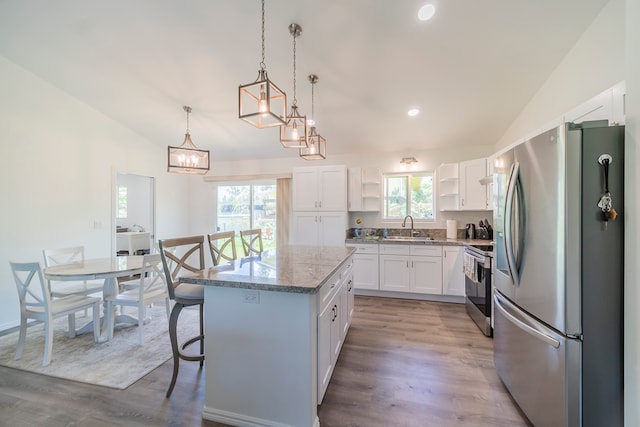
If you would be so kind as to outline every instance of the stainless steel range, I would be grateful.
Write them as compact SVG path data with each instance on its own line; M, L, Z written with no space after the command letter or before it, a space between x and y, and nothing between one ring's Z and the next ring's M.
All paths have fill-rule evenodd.
M466 310L470 316L486 336L492 336L491 316L492 306L492 252L493 248L489 241L487 244L474 245L465 247L463 268L465 275L465 296Z

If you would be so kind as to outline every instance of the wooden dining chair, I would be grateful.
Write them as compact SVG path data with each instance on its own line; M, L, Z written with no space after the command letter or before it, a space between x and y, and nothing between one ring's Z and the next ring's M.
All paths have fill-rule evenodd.
M18 263L10 262L12 272L19 296L20 306L20 326L19 337L16 349L15 360L21 359L26 337L27 319L34 319L44 323L45 343L42 365L47 366L51 360L53 341L53 319L63 316L68 316L69 337L75 336L75 312L92 309L94 341L98 341L100 333L99 327L100 323L99 317L101 298L78 295L69 295L55 299L51 298L49 288L44 279L39 262Z
M249 230L241 230L240 232L243 249L245 256L251 256L261 254L263 251L262 237L262 233L261 229L251 229Z
M127 281L127 290L114 295L105 297L107 304L107 313L113 313L113 309L115 305L123 306L136 307L138 312L138 341L141 346L143 342L143 325L146 320L146 307L156 301L164 300L166 308L167 321L170 317L170 312L171 308L161 256L160 254L148 254L143 256L143 267L139 278L134 285L133 281ZM114 316L109 316L110 320L108 327L108 339L111 340L113 336L114 326Z
M222 232L210 234L207 237L208 243L214 267L218 265L222 262L229 262L237 259L235 240L235 234L234 230L229 232Z
M170 397L175 385L178 373L180 359L188 361L199 361L202 368L204 361L204 325L203 318L204 286L180 282L180 276L185 273L199 271L204 269L204 236L187 237L159 240L160 255L162 260L169 298L175 302L169 318L169 333L174 362L172 378L166 396ZM199 306L199 335L188 339L181 344L178 343L177 330L177 325L180 313L184 307ZM190 355L183 352L188 346L200 342L200 352L196 355Z
M48 280L48 284L50 291L52 297L56 298L75 294L82 295L88 295L102 293L104 288L104 280L61 281L54 281ZM45 268L55 265L64 264L79 264L84 262L84 246L71 247L54 249L47 249L43 250L44 264Z

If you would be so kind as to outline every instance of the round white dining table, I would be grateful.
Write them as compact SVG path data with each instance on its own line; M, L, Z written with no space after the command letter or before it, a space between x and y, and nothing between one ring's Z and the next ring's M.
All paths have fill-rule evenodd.
M117 278L140 274L143 266L143 256L118 256L110 258L87 259L82 262L49 266L43 270L45 278L49 280L62 281L95 280L104 279L103 294L104 298L118 294ZM106 302L104 302L105 317L101 318L101 336L98 342L106 342L109 338L105 327L108 327L111 315L116 315L113 323L119 327L138 325L138 320L132 316L120 314L110 313L106 310ZM93 331L92 321L77 331L78 334Z

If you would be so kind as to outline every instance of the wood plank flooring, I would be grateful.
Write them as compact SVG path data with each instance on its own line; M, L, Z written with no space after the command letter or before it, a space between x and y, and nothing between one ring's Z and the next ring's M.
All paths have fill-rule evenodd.
M493 362L493 340L483 335L466 313L464 305L423 301L365 297L356 297L355 316L319 412L322 427L352 427L505 426L526 426L530 425L514 403L497 375Z
M333 427L526 426L530 425L520 413L497 376L492 359L492 340L483 336L467 315L463 305L430 302L357 296L354 320L344 345L319 413L321 427ZM224 425L201 420L204 397L204 373L198 370L198 364L182 362L176 387L170 400L164 397L172 371L172 361L168 361L126 390L117 390L57 379L0 366L0 426L159 426L202 426L219 427Z

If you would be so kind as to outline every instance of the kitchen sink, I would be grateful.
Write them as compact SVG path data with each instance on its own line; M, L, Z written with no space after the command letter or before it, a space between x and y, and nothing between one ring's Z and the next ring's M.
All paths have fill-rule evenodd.
M397 241L414 241L418 242L423 241L427 241L434 240L430 237L420 236L411 237L407 236L388 236L383 239L384 240Z

